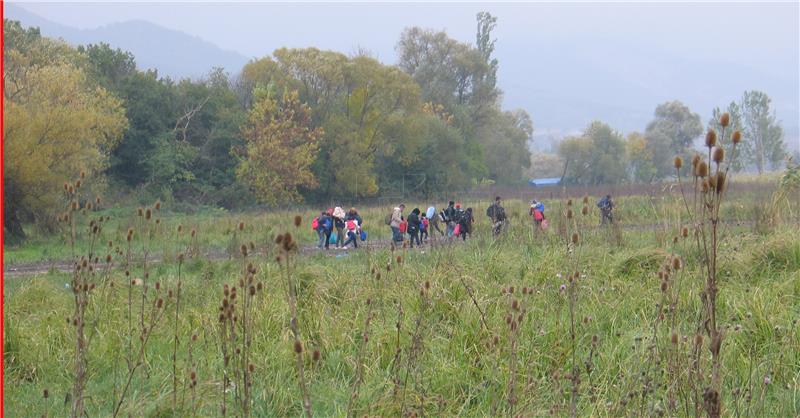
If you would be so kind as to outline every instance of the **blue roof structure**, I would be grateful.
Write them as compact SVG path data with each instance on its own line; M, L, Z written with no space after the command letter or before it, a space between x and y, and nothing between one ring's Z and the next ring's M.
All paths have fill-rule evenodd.
M542 178L538 179L531 179L528 181L529 185L534 186L545 186L556 185L560 184L560 182L561 178Z

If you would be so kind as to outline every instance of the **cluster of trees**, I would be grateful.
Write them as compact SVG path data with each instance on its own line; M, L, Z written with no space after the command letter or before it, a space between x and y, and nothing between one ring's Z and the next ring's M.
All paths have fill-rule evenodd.
M270 204L407 193L428 194L453 189L462 189L479 182L518 183L531 162L528 144L534 130L530 116L522 110L502 111L500 104L501 93L496 84L498 61L493 57L495 18L485 12L478 15L475 45L452 40L445 33L413 28L405 30L398 44L399 65L384 65L364 52L351 56L313 48L276 50L272 55L248 63L235 78L215 68L204 79L174 81L137 68L133 55L105 44L74 47L41 36L37 28L24 28L17 22L4 20L5 104L4 228L13 235L23 236L22 223L34 221L45 223L58 211L59 188L81 171L106 180L112 189L192 203L234 207L260 202Z
M597 121L591 123L581 135L565 138L559 145L558 158L537 156L534 162L548 168L548 175L563 175L566 182L576 184L614 184L626 182L651 182L665 179L674 175L673 160L675 156L691 157L696 151L696 141L703 136L706 129L713 129L720 134L719 116L726 111L730 114L730 127L720 139L724 143L729 140L733 130L741 130L743 140L738 149L737 161L732 168L738 172L755 166L760 175L768 168L777 169L783 164L787 155L782 127L770 105L770 99L765 93L757 91L746 91L740 102L733 102L724 110L715 108L705 130L698 114L679 101L666 102L657 106L654 113L654 118L647 126L644 133L632 132L626 137L603 122ZM564 171L556 173L559 168Z

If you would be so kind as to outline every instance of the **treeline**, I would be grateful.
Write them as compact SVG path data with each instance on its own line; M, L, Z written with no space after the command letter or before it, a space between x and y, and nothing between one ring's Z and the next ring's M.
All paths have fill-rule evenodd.
M720 135L719 140L726 146L730 144L732 132L741 131L743 141L737 148L737 158L731 168L737 172L747 169L755 169L760 174L769 169L774 170L782 167L788 155L782 127L771 107L771 100L766 93L758 91L746 91L739 102L734 101L725 109L715 108L709 121L704 128L700 116L678 100L661 104L655 109L654 118L647 126L644 133L633 132L625 136L605 123L598 121L592 122L581 135L565 138L559 145L557 156L534 156L534 173L546 176L564 176L565 183L587 185L633 183L647 183L667 179L675 175L673 160L675 156L681 156L688 162L696 152L701 152L695 142L711 130ZM719 124L720 116L724 113L730 114L730 126L723 132Z
M62 209L60 190L80 172L106 179L107 189L148 198L234 208L261 202L272 205L303 201L318 202L340 197L412 194L426 195L482 183L512 184L521 182L531 159L527 144L533 133L532 119L523 110L503 111L500 106L501 91L496 87L498 62L493 56L496 19L487 13L479 13L475 45L452 40L445 33L412 28L403 32L397 46L399 65L385 65L365 53L353 56L315 49L277 49L272 55L251 62L233 77L216 68L203 79L175 81L137 68L133 54L103 44L74 47L42 36L36 28L23 28L18 22L4 20L5 106L4 228L14 236L23 237L22 223L50 224Z

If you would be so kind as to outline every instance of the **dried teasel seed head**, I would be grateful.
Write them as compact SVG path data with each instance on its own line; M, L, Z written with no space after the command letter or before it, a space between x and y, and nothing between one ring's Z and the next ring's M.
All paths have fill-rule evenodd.
M86 175L85 171L81 171L80 174L80 178L83 179L84 179Z
M91 211L92 209L92 203L87 203L86 205L86 209Z
M583 216L588 215L589 211L588 206L583 205L581 212Z
M195 237L196 233L196 231L197 230L193 229L191 231L191 237Z
M251 296L255 295L256 291L256 287L251 285L249 288L249 293Z
M162 308L163 304L163 299L161 298L159 298L156 303L156 307L159 309Z
M668 289L668 283L666 281L662 281L661 284L661 290L662 292L666 292Z
M182 224L179 224L177 227L177 232L180 233L182 232L183 228Z
M722 163L724 159L724 149L720 147L715 147L712 156L713 161L718 165Z
M588 204L589 200L589 199L588 195L584 195L583 200L583 204Z
M312 360L316 362L320 360L321 356L321 354L319 350L317 349L315 349L312 354Z
M76 189L80 188L82 184L81 180L77 180L79 181L76 181L75 186Z
M244 244L243 243L240 247L240 251L242 255L246 257L248 254L248 249L246 245Z
M302 343L298 340L297 339L294 343L294 349L295 353L299 354L303 352L303 347Z
M572 205L572 199L568 199L567 204L568 207L571 207Z
M110 263L112 259L112 257L109 253L106 257L106 263Z
M732 133L732 142L734 145L737 144L741 141L741 135L742 137L741 131L737 130Z
M160 224L161 223L161 219L159 218L158 217L155 221L156 224Z
M69 191L69 184L66 182L64 182L63 187L65 191Z
M144 209L140 207L137 210L137 214L140 218L141 217L144 215Z
M255 250L255 246L254 242L250 241L248 245L249 245L250 250L253 251Z
M282 244L284 238L283 234L279 234L275 239L275 243L279 245Z
M716 176L717 176L716 183L716 192L719 194L723 192L725 187L726 177L724 173L723 172L719 172Z
M709 129L706 135L705 139L705 143L706 147L711 148L715 146L716 144L717 139L717 135L715 131L713 129Z
M572 236L572 243L574 244L578 244L579 240L579 237L577 233L573 233Z
M725 112L720 117L720 118L719 122L722 127L726 127L728 126L730 121L730 117L729 113Z
M402 260L402 256L398 255L396 258L396 263L398 264L402 264L403 258Z
M673 345L677 345L679 340L678 335L677 333L673 332L671 335L671 342Z
M71 203L71 209L74 211L78 209L78 202L73 200Z
M300 226L302 222L302 218L300 215L296 215L294 218L294 224L297 228L298 227Z
M253 365L252 363L248 365L248 369L250 373L253 373L255 369L254 363Z
M239 222L238 226L238 230L240 231L244 231L243 230L245 226L244 222Z
M154 205L155 210L160 210L161 208L161 203L160 201L156 201Z
M257 291L261 291L263 289L263 285L262 282L258 282L256 285L256 289Z
M101 203L101 199L100 197L96 197L95 201L96 205L99 205Z
M510 286L508 289L508 291L511 295L512 294L515 292L515 288L514 286Z
M152 216L152 212L150 208L147 208L145 211L145 219L150 220Z
M683 164L683 160L682 157L678 156L677 155L674 159L673 164L676 169L679 170L681 169Z
M567 212L567 219L572 219L573 217L573 211L570 209L568 209Z
M701 159L700 155L696 153L692 158L692 165L695 169L697 167L701 160Z
M519 304L518 300L514 299L512 302L511 306L514 311L515 309L515 311L519 309Z
M702 346L703 342L703 335L699 333L697 333L694 340L695 346L699 347Z
M429 290L431 285L430 286L430 281L428 281L426 280L424 284L425 289L428 290Z
M701 177L702 178L707 176L708 174L708 164L704 161L700 161L697 167L697 177Z
M43 393L43 397L44 399L48 399L49 397L49 393L48 389L44 389Z
M688 227L683 227L681 231L681 236L684 238L688 237L688 231L689 233Z
M682 267L682 261L680 257L674 257L672 260L672 269L676 271L681 269Z

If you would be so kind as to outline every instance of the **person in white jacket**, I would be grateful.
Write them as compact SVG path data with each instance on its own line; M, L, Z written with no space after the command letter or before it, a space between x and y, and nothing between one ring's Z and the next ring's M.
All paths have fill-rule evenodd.
M393 241L398 242L403 242L403 235L400 231L400 225L403 221L403 217L402 213L405 208L405 204L400 204L399 206L394 208L392 214L391 218L390 225L392 232L393 237Z

